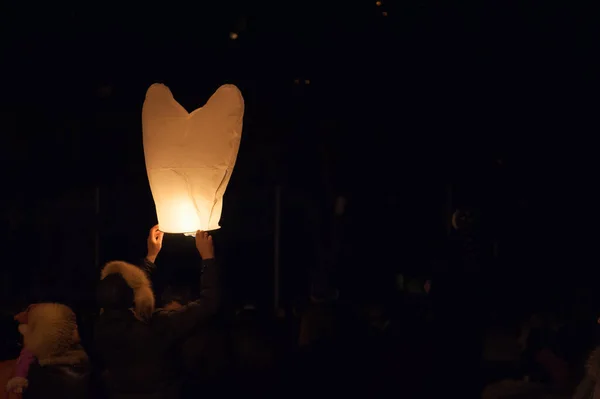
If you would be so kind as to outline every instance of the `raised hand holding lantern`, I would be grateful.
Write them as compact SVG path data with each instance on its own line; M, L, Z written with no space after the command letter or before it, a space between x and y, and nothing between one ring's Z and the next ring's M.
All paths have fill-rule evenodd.
M204 106L189 113L175 100L169 88L161 84L153 84L147 91L142 113L144 153L148 177L156 208L160 231L168 233L183 233L191 236L198 230L208 231L218 229L222 211L223 197L234 167L241 139L244 109L244 100L238 88L233 85L223 85L214 93Z

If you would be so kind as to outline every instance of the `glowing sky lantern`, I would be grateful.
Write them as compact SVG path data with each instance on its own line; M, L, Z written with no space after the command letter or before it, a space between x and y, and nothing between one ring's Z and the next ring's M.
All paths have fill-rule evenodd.
M244 99L235 85L223 85L215 92L204 106L189 113L175 100L169 88L161 84L154 84L147 91L142 113L143 139L146 167L150 185L155 203L160 230L169 233L183 233L191 236L198 230L208 231L218 229L222 211L223 197L234 167L241 139L244 109Z

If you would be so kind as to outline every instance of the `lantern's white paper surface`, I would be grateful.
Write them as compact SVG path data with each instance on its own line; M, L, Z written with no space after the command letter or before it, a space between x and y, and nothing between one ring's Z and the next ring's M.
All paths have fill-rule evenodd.
M215 92L204 106L189 113L175 100L169 88L161 84L154 84L147 91L142 113L143 140L146 166L150 185L156 207L160 231L168 233L183 233L192 234L199 230L208 231L218 229L222 211L223 197L234 167L241 139L244 109L243 97L235 85L223 85Z

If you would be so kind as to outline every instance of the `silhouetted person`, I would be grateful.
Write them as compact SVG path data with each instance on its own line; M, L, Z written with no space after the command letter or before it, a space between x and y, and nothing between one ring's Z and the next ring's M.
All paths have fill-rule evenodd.
M265 315L260 314L254 305L247 304L237 311L233 324L231 342L234 377L239 384L238 388L243 392L250 392L258 394L266 394L274 391L277 379L275 374L276 358L276 339L272 321Z
M526 327L524 333L520 339L520 343L525 346L522 354L523 366L523 379L508 379L490 384L483 391L483 398L492 399L511 397L526 397L537 398L566 397L573 389L570 378L569 366L560 353L556 340L557 334L556 327L551 320L534 315Z
M200 391L204 395L212 393L222 394L225 382L226 374L230 365L229 346L229 332L220 318L216 319L198 326L182 344L180 351L185 377L183 397L196 397ZM190 287L183 285L169 285L163 293L162 297L164 310L177 310L183 307L192 300Z
M142 268L120 261L110 262L102 270L102 278L97 291L98 302L102 309L95 331L95 341L98 354L106 368L106 380L110 398L176 398L180 396L182 375L179 357L181 343L191 335L198 326L211 320L220 307L219 271L214 256L212 237L205 232L198 231L196 235L196 247L203 259L202 266L204 270L200 284L201 291L200 298L175 310L154 309L154 294L150 284L149 275L155 268L153 261L161 248L163 235L156 225L151 231L148 241L149 254Z
M325 395L330 393L341 394L355 394L358 386L364 385L365 379L364 366L369 367L362 362L361 349L365 342L363 337L357 334L358 325L352 323L353 319L346 312L346 308L339 300L339 292L331 287L320 289L313 284L309 301L300 313L300 327L298 344L299 348L299 359L294 366L299 382L299 389L303 390L304 395L318 394Z
M91 367L86 353L79 343L79 337L75 315L71 309L65 305L54 303L41 303L30 307L19 319L19 330L23 336L24 348L20 357L15 364L15 370L6 387L9 391L8 398L20 397L21 392L23 398L32 399L53 398L84 399L89 397L89 387Z
M205 394L223 395L225 389L232 383L228 378L231 365L229 342L229 332L220 320L216 320L208 324L200 326L183 344L181 348L181 356L186 375L185 397L196 397L200 393Z

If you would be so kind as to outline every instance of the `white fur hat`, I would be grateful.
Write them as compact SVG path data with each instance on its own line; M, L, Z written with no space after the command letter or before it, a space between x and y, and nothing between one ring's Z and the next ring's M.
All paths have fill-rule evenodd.
M108 276L114 274L121 275L129 287L133 290L135 310L138 317L148 320L154 311L155 307L155 299L150 280L144 271L138 267L129 263L122 261L111 261L104 266L101 273L101 280L103 280Z

